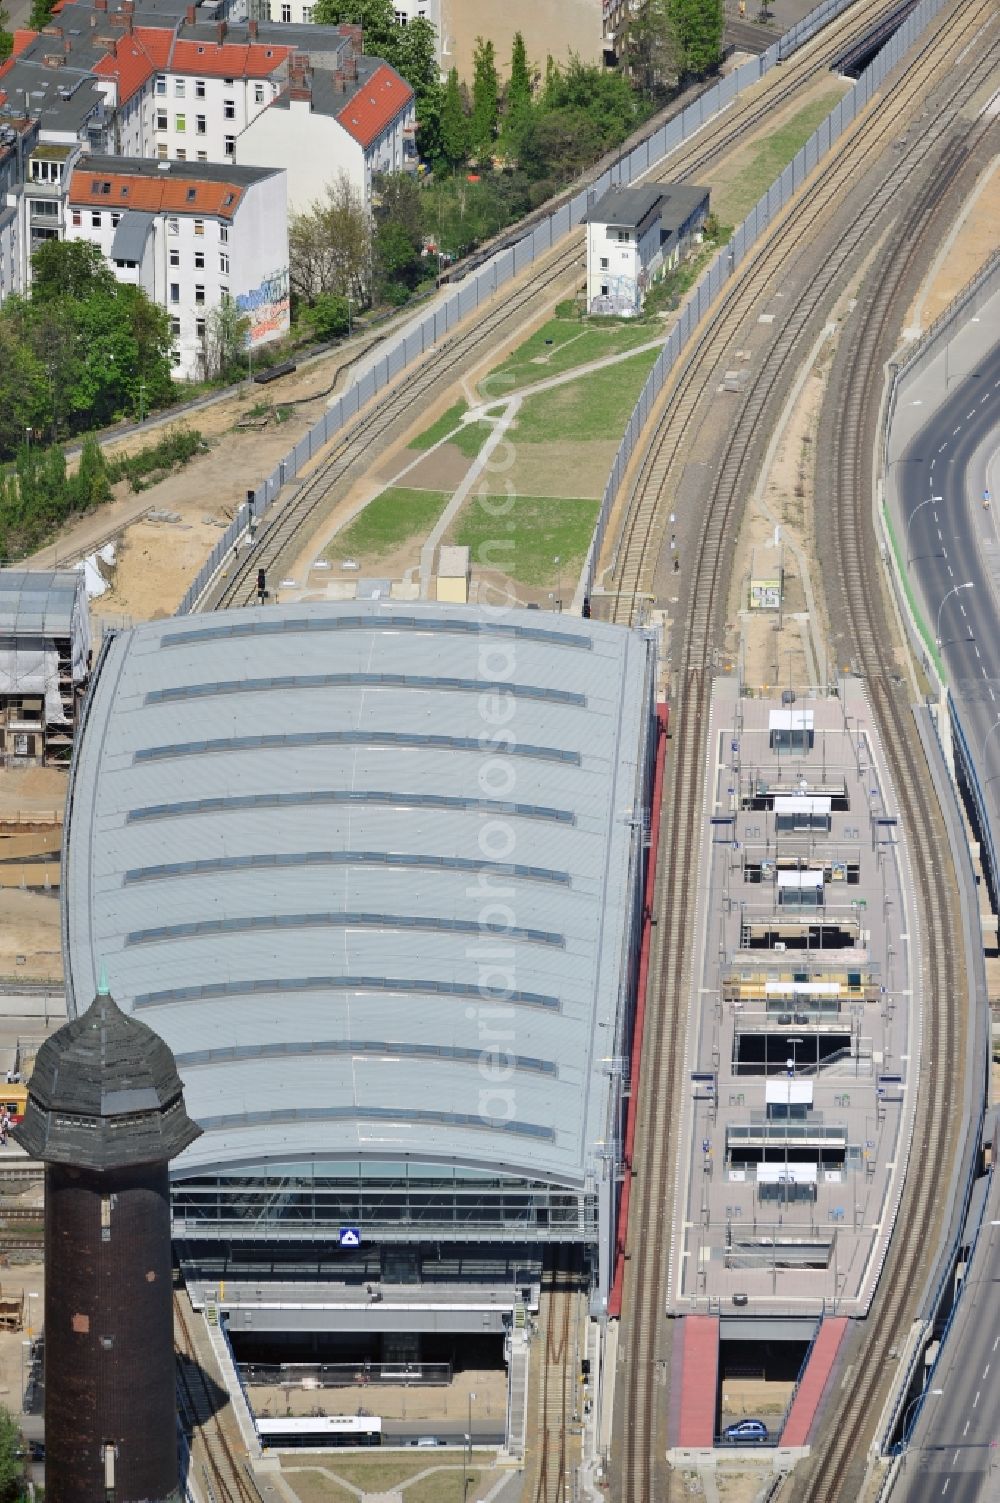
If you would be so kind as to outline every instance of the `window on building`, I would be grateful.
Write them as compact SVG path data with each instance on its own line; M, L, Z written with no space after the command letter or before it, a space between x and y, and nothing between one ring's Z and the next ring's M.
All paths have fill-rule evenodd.
M180 367L181 362L181 352L176 348L171 351L171 363L174 368Z
M204 339L206 332L206 319L202 316L196 317L195 326L197 337Z
M180 252L178 248L172 247L169 251L169 265L172 267L179 267L180 263Z
M618 241L621 243L628 243L630 240L630 232L626 230L618 230Z
M281 9L281 21L286 24L291 22L291 4L282 4Z
M160 131L164 131L168 129L168 116L165 110L163 111L158 111L156 117L156 129Z
M185 161L187 157L187 151L183 148L178 148L175 153L177 161Z
M232 78L227 78L223 80L225 88L230 88L234 87L235 80Z
M194 301L196 306L203 306L205 303L205 288L203 284L195 284L194 293Z
M72 222L73 226L78 227L82 225L82 212L78 210L74 210L72 213Z
M180 319L175 317L170 320L170 327L172 336L176 338L180 336L181 330L181 323Z
M228 157L233 157L235 152L235 136L229 135L224 137L224 154Z
M184 133L186 130L186 117L182 114L177 114L175 117L175 129L177 133Z
M600 269L605 270L609 269L609 259L606 257L600 257Z
M186 192L186 203L195 203L197 196L197 187L193 186L189 186Z
M180 98L184 97L186 92L186 80L182 78L177 78L175 81L175 97Z
M229 274L230 266L228 253L220 253L219 261L220 265L220 272L227 275Z
M196 80L194 87L195 96L198 98L206 98L206 84L204 80Z
M91 223L93 228L100 228L102 223L102 216L100 211L93 211L91 217Z
M219 291L221 300L226 300L229 296L229 290L228 286L220 285Z
M227 98L224 102L224 118L228 120L235 120L236 111L235 100Z
M120 222L121 218L120 212L112 212L110 216L112 228L116 228Z
M254 87L254 98L256 104L263 104L265 97L264 85L258 82Z
M167 221L167 230L169 235L179 235L179 219L175 217L170 217Z
M197 160L200 162L207 162L208 158L208 154L206 150L199 150L197 153Z
M155 88L156 95L163 96L167 94L167 81L165 75L158 75L156 79Z
M202 135L207 134L207 117L204 115L196 115L196 133Z
M222 225L219 230L219 238L221 243L228 243L229 237L229 230L228 226Z
M156 152L157 158L162 160L167 158L168 154L168 148L167 143L162 141L157 143L156 148Z
M194 263L195 269L204 269L205 265L205 251L196 251L194 254Z
M178 304L180 301L180 284L176 282L171 282L169 292L169 300L171 304Z
M601 289L601 296L606 298L609 294L609 288L608 284L602 284Z
M311 24L313 20L314 6L303 6L302 19L304 24Z
M194 227L194 234L198 237L204 236L205 230L205 221L202 219L196 219L193 221Z

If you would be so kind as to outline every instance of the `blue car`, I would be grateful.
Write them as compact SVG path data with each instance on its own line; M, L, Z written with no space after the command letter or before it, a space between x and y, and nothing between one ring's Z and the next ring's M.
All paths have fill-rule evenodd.
M724 1432L724 1439L731 1441L739 1441L762 1442L767 1440L769 1432L766 1425L758 1419L745 1419L727 1427Z

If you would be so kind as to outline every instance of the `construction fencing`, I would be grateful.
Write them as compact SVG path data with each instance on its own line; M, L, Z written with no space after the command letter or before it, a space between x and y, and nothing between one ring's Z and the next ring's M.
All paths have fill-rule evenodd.
M312 458L358 415L359 411L410 365L429 351L455 326L493 298L512 279L584 221L591 205L611 188L631 185L701 130L706 124L853 1L825 0L766 51L717 82L672 119L659 126L591 184L562 205L516 243L495 256L383 348L381 358L351 384L242 505L183 598L176 614L186 614L198 605L221 566L251 525L269 510L285 486L294 481ZM699 287L699 308L705 309L722 285L723 274L712 268L712 290L706 302ZM660 374L654 397L678 352L679 345L666 365L662 356L656 367ZM644 421L651 398L644 392L640 402ZM602 539L608 506L604 504L598 526ZM629 430L633 447L638 433L634 414ZM686 310L684 342L694 325Z
M611 512L651 411L676 364L691 343L693 335L722 290L771 223L872 98L877 89L942 6L945 0L923 0L875 57L848 94L844 96L765 193L700 278L660 352L634 408L604 490L593 537L577 593L578 597L591 595L597 565ZM606 571L614 574L619 560L620 539Z

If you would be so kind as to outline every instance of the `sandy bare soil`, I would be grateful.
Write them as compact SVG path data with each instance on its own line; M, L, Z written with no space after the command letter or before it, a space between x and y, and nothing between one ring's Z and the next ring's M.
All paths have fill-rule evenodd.
M7 889L0 891L0 976L28 980L56 980L62 977L59 894Z
M0 768L0 816L25 812L49 813L56 810L61 814L66 798L67 776L65 771L52 767L5 768Z
M551 55L559 62L567 61L571 52L577 52L585 62L596 62L602 55L602 0L507 0L500 6L493 0L442 0L442 59L444 68L457 67L460 78L471 83L473 72L473 55L478 37L493 41L501 77L509 73L512 43L515 32L520 31L524 37L530 64L544 74L546 56Z
M957 231L940 263L936 263L909 312L906 323L910 328L918 324L925 330L946 308L1000 245L1000 157L996 157L981 177L965 206Z

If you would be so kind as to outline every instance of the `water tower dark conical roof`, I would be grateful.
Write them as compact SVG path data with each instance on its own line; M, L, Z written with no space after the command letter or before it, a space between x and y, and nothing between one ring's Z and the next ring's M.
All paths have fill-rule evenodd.
M151 1028L118 1008L103 978L97 995L87 1011L58 1030L39 1049L30 1081L24 1119L12 1134L34 1159L101 1171L172 1159L201 1134L201 1129L188 1117L183 1100L182 1086L171 1049Z

